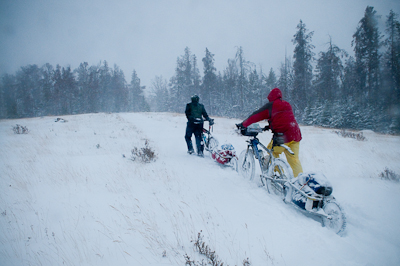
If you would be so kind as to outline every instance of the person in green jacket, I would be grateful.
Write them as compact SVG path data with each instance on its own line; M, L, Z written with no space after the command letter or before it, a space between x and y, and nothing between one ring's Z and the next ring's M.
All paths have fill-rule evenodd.
M215 121L209 117L204 107L204 105L199 103L199 95L195 95L191 97L191 102L186 105L185 113L188 120L186 129L185 140L187 144L188 152L189 154L193 154L194 152L192 141L191 139L193 134L195 135L196 144L197 148L197 154L202 157L205 155L203 155L204 145L202 140L203 122L204 124L203 116L207 122L208 120L211 126Z

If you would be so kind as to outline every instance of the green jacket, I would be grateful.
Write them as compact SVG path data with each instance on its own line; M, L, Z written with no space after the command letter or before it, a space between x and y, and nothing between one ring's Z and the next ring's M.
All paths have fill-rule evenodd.
M205 110L204 105L199 103L193 102L187 103L185 113L188 120L188 122L192 123L199 124L204 122L203 118L204 116L205 120L209 120L209 117L206 111Z

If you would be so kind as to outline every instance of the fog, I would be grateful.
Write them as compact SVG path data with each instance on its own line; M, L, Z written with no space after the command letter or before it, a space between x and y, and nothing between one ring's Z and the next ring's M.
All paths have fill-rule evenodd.
M111 68L115 64L123 70L127 81L130 82L132 71L136 70L142 85L149 86L156 75L168 79L174 74L177 58L184 54L185 47L189 47L192 53L196 55L201 74L203 67L202 60L207 47L214 56L217 70L222 72L227 65L227 60L235 57L236 49L242 45L245 58L267 73L271 67L277 69L284 60L285 52L290 58L294 48L292 41L298 23L302 19L309 31L314 31L312 42L315 54L325 49L330 36L334 44L353 55L353 50L351 46L352 36L368 5L373 6L380 16L381 33L384 33L384 23L390 10L400 14L400 0L337 0L333 1L317 0L296 1L282 0L278 1L264 0L245 1L241 0L173 0L169 1L157 0L136 1L78 0L61 1L41 0L0 0L0 74L8 73L13 74L22 66L33 64L41 66L46 63L77 68L82 61L94 65L106 60Z

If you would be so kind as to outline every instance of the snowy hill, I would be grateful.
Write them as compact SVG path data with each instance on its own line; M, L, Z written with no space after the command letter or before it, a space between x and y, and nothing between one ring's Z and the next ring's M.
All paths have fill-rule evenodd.
M318 220L307 217L267 192L255 182L245 180L231 169L222 167L207 157L188 156L184 139L186 118L179 114L151 113L133 113L105 114L101 113L61 117L67 121L55 122L57 117L50 117L0 121L0 265L185 265L185 253L193 260L200 261L205 258L196 252L193 242L200 231L204 241L225 265L242 265L247 258L251 265L400 265L400 183L381 179L379 175L387 168L400 175L400 137L364 132L366 141L344 138L330 130L313 127L301 127L303 136L300 149L300 157L304 171L316 171L324 173L333 185L334 195L346 212L347 222L346 234L341 237L322 227ZM228 142L233 144L238 154L246 147L245 138L234 133L234 124L240 121L216 117L213 133L220 143ZM157 155L156 162L146 163L130 160L132 148L143 147L146 140ZM30 129L28 134L14 134L12 129L17 123ZM260 135L260 140L266 144L272 135L267 132Z

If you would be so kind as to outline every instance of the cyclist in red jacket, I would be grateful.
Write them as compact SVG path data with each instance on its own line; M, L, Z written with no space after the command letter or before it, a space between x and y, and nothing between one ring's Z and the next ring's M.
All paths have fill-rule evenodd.
M294 155L290 154L287 150L279 146L274 146L273 151L273 155L277 158L283 152L284 152L288 162L293 171L294 177L297 177L299 173L303 172L299 157L299 143L302 138L300 128L295 118L291 105L282 99L282 93L279 88L275 88L269 93L268 98L269 102L253 113L241 123L236 125L240 129L246 128L250 125L265 119L268 119L269 127L274 134L273 138L267 147L271 149L275 140L276 141L283 143L292 149Z

